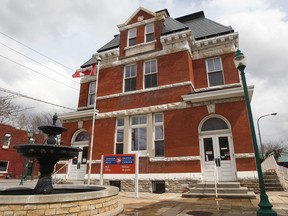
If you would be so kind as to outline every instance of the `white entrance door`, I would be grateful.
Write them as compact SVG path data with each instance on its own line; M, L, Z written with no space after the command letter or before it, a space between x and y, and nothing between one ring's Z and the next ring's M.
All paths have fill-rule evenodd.
M215 181L215 159L219 159L220 163L220 167L218 167L218 177L219 181L236 181L235 163L232 145L231 140L229 134L224 134L220 135L209 135L201 137L201 148L203 175L203 181Z
M83 147L78 147L82 149L82 151L78 153L78 157L71 159L70 164L69 177L67 177L71 180L84 180L84 179L86 172L86 165L87 159L88 147L86 146L81 146Z

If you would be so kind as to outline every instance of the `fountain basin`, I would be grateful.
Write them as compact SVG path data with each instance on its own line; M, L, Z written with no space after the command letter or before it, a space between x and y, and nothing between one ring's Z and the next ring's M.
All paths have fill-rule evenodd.
M0 215L9 213L9 215L55 215L59 214L64 215L105 215L116 215L123 211L123 204L118 202L118 196L119 190L117 187L109 186L81 185L56 185L54 186L53 194L38 195L30 194L33 190L33 187L20 187L16 188L6 187L0 187ZM18 191L21 195L2 195L11 191L14 193ZM27 195L23 195L23 190Z
M14 147L19 154L27 158L34 159L34 158L41 159L45 160L45 161L49 160L56 161L70 159L74 157L78 156L78 153L81 149L69 146L58 145L38 144L21 144L14 146Z

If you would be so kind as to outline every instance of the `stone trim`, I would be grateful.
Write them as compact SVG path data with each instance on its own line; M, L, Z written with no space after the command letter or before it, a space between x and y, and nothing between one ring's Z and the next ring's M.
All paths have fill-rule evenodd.
M187 81L185 82L177 83L161 86L159 86L151 88L144 89L132 91L133 92L126 92L120 93L104 96L97 97L97 100L108 99L118 97L129 95L145 93L146 92L151 92L160 90L165 89L173 88L176 87L180 87L188 85L192 85L193 88L193 85L191 81Z
M236 153L235 156L235 158L254 158L255 156L255 154L253 153Z
M149 161L152 162L162 162L166 161L164 162L177 161L194 161L201 160L201 156L181 156L179 157L172 157L156 158L149 158Z

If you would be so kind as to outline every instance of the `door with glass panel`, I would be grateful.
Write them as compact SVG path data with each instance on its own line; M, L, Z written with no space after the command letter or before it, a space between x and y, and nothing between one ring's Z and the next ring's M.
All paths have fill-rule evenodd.
M68 178L72 180L84 180L85 175L86 173L88 150L88 145L89 135L87 131L79 130L81 131L76 132L75 135L72 140L72 143L71 143L73 147L77 147L81 149L82 151L79 152L77 157L74 157L74 158L70 160L69 169L69 173Z
M201 150L203 173L203 181L215 181L215 169L217 170L218 174L218 181L236 181L236 176L233 152L231 140L229 134L223 134L219 135L209 135L201 137ZM215 158L220 162L219 164L220 166L216 169L215 166Z
M84 179L86 172L86 167L88 151L88 147L86 146L82 146L80 147L79 147L82 151L79 152L77 157L74 157L71 162L70 166L69 177L70 180L84 180Z

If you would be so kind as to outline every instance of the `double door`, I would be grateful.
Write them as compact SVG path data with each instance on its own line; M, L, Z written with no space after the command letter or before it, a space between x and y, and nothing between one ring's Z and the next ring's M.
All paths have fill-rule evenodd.
M235 181L236 179L235 161L234 156L232 141L229 134L223 134L221 135L209 135L201 137L201 154L203 177L203 181L214 181L216 172L217 172L219 182L220 181Z
M86 168L88 148L87 146L82 146L78 147L82 149L83 150L79 152L77 157L75 157L72 159L71 159L69 171L69 177L67 177L71 180L84 180L84 179L86 172Z

